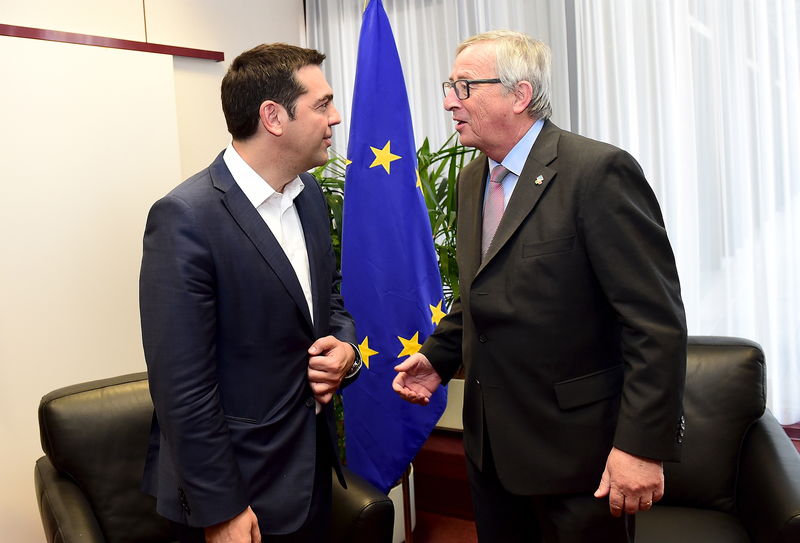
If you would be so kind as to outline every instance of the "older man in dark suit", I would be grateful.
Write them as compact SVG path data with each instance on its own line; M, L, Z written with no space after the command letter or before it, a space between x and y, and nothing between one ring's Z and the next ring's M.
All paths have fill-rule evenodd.
M317 542L326 540L331 506L331 466L340 471L330 400L343 381L354 379L360 366L352 322L338 293L338 274L330 240L328 212L321 189L306 170L326 162L332 127L340 122L330 88L319 66L325 57L319 52L283 44L261 45L236 57L222 82L222 105L233 142L209 167L184 182L152 206L147 223L140 283L142 333L155 412L151 444L144 476L144 490L157 497L157 510L176 525L180 541L236 542L283 541Z
M620 149L561 130L550 121L550 54L547 46L520 33L498 31L472 37L459 46L450 80L444 83L445 108L452 113L461 142L484 153L460 172L457 250L461 296L420 351L399 365L393 388L407 400L425 404L432 390L452 377L462 362L465 370L464 440L480 542L554 541L565 543L634 541L633 515L648 508L664 494L663 461L678 461L683 430L681 406L686 354L686 324L675 263L657 201L636 160Z

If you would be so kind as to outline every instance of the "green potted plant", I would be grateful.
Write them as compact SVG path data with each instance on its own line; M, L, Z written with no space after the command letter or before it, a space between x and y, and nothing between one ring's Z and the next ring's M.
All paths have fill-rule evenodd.
M448 307L454 298L458 296L458 269L455 257L456 233L457 175L461 168L477 155L477 150L458 144L455 132L438 150L431 150L427 137L417 152L419 179L427 207L445 295L445 302ZM330 212L332 243L338 259L340 258L342 216L344 197L344 183L347 159L334 152L329 161L311 172L320 184L327 200Z

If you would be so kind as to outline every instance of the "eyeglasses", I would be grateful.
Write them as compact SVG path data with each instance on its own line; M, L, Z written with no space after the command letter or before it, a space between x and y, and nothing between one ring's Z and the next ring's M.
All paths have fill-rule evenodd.
M479 84L501 83L501 80L497 78L491 79L473 79L475 80L460 79L453 81L446 81L442 83L442 90L445 97L446 97L450 89L454 90L457 98L460 100L464 100L470 97L470 85Z

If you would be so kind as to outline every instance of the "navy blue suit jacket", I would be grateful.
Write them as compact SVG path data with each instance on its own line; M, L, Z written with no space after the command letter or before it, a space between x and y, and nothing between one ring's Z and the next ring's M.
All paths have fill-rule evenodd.
M147 220L140 280L140 305L143 342L155 415L142 489L157 497L157 511L168 519L191 526L204 527L232 518L251 504L260 521L262 533L295 532L307 517L313 484L316 449L316 421L314 403L307 376L308 348L317 338L331 334L344 341L354 341L354 327L338 293L339 277L330 240L328 212L320 187L310 174L300 175L306 187L294 201L303 227L309 260L314 312L313 324L303 292L291 264L260 215L235 182L220 154L210 166L187 180L153 205ZM329 404L322 412L335 448L332 410Z

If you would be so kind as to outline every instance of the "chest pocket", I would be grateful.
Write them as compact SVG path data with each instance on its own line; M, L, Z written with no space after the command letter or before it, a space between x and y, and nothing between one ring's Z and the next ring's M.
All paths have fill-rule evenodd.
M528 258L571 251L575 247L576 235L531 243L523 243L522 258Z

